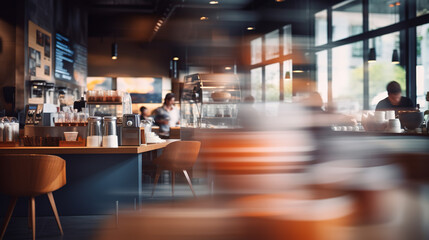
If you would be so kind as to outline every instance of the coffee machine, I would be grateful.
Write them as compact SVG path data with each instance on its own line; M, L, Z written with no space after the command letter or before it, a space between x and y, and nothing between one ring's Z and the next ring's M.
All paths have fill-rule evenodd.
M54 118L57 111L56 105L52 104L28 104L26 107L25 114L26 112L25 124L26 126L30 125L35 126L54 126Z
M123 117L122 127L120 132L121 136L121 145L124 146L139 146L141 145L141 141L140 120L140 116L137 114L124 114Z

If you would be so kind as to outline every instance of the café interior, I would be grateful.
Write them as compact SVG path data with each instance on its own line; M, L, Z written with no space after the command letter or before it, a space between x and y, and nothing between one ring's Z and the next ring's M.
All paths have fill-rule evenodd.
M205 239L216 240L297 239L301 240L406 239L429 239L429 0L76 0L4 0L0 5L0 239L133 239L180 240Z

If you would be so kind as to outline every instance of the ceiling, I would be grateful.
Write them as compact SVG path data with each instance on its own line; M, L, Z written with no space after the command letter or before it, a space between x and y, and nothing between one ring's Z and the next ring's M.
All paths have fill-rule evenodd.
M293 22L306 21L309 11L310 1L319 4L323 2L328 2L332 0L286 0L279 2L272 0L217 0L219 4L215 5L208 4L210 0L89 0L88 33L89 38L113 38L119 41L129 41L145 44L153 42L162 43L167 43L169 47L180 50L175 54L183 56L187 54L189 64L206 63L233 61L240 54L237 49L244 37L259 35ZM245 29L250 26L254 27L253 32ZM160 28L156 29L158 21L162 21ZM204 16L209 19L203 21L199 19Z

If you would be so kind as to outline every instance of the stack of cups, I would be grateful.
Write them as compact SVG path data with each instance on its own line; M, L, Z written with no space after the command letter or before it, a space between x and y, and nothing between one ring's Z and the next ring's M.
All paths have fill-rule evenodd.
M104 127L102 143L103 147L107 147L111 148L118 147L118 138L116 128L116 117L112 116L105 116L104 118L103 116Z
M88 126L87 143L87 147L101 147L102 140L101 123L101 117L96 116L92 116L88 118Z
M386 118L388 122L388 126L387 131L393 133L401 133L401 124L399 119L396 119L395 112L394 110L389 110L391 111L386 111Z

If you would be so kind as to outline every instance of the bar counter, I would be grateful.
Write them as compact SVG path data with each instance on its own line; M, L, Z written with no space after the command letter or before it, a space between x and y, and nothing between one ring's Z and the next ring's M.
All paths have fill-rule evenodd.
M51 154L55 155L64 154L138 154L156 150L164 148L169 143L175 140L168 140L167 142L163 143L150 144L138 146L120 146L117 148L90 147L0 147L0 154Z
M142 202L142 193L143 164L151 164L152 160L157 157L159 151L175 140L168 140L164 143L143 145L139 147L135 146L123 146L116 148L111 148L63 147L0 147L0 154L47 154L56 155L62 158L66 161L66 172L67 184L63 187L53 193L57 206L60 215L65 216L99 215L102 214L114 214L118 203L119 209L135 205L138 209ZM37 207L36 212L38 216L51 216L52 213L47 196L36 197ZM14 212L14 216L27 216L28 212L28 199L22 197L18 202ZM8 196L0 195L0 206L8 206L9 200ZM0 208L0 215L4 216L7 208Z

